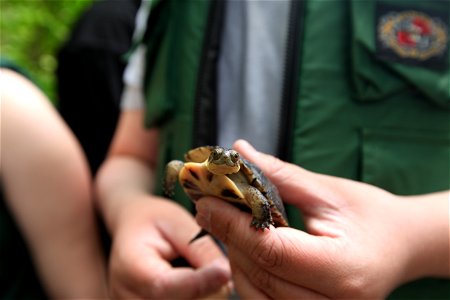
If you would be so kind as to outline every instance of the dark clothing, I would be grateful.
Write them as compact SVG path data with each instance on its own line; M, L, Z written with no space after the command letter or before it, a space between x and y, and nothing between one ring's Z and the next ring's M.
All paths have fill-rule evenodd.
M86 153L92 172L95 173L105 156L114 132L119 113L119 104L123 86L122 76L126 63L124 56L130 47L133 33L135 16L141 0L116 1L108 0L95 2L80 19L76 25L69 39L62 48L59 54L59 64L57 72L58 82L59 110L62 116L71 128L79 140Z

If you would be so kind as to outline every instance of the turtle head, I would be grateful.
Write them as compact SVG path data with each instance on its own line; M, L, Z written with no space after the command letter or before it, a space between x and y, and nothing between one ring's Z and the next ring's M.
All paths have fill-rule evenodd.
M209 156L208 160L206 162L206 166L209 171L214 174L219 175L223 175L235 173L239 172L240 166L240 157L239 153L234 150L229 150L219 147L215 147L212 151Z

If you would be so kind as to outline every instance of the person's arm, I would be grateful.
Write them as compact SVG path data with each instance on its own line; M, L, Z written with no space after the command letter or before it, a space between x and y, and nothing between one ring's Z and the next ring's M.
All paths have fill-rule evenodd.
M100 210L113 240L113 245L110 260L110 286L112 295L117 297L174 298L197 298L216 292L228 283L230 276L228 263L215 243L209 238L189 244L190 239L200 230L191 214L176 203L151 194L158 146L158 133L156 129L145 130L143 126L144 110L129 110L122 113L108 157L97 175L96 186ZM169 262L179 257L183 257L193 266L173 268Z
M280 227L258 232L248 226L251 216L224 202L208 198L200 199L197 203L197 222L227 245L234 280L238 293L245 298L352 298L356 299L385 297L394 289L405 282L424 277L450 277L449 253L449 191L426 195L409 197L397 196L376 187L366 184L311 172L256 151L247 143L240 141L234 147L245 157L259 166L278 188L284 200L296 206L302 211L308 232L285 227Z
M43 93L24 77L10 70L1 69L0 73L2 110L1 115L1 170L2 184L6 195L5 200L30 249L41 280L50 298L96 298L103 299L107 297L105 263L98 236L93 204L91 179L85 158L76 139L64 123Z

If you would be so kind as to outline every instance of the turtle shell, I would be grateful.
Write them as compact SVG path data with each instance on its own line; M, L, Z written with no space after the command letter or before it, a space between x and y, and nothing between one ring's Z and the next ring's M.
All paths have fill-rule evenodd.
M271 210L273 221L276 226L288 226L287 217L283 203L278 190L276 186L267 178L259 168L245 159L241 158L241 167L240 171L244 174L250 184L255 187L268 199L271 206Z
M276 187L263 173L258 167L241 157L239 162L240 166L240 170L236 174L224 175L213 175L204 164L216 146L204 146L188 151L185 155L185 163L179 174L179 180L185 191L194 201L199 198L205 195L215 196L230 202L242 204L253 210L252 203L246 200L243 191L250 185L257 189L267 200L270 207L271 223L277 226L288 226L287 219L283 203Z

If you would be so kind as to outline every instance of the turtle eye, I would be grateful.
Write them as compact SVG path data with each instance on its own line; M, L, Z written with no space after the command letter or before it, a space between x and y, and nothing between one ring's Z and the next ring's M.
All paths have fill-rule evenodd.
M216 149L214 149L212 153L212 156L214 160L216 160L220 158L222 153L222 149L218 148Z
M240 157L239 153L233 150L230 153L231 160L234 162L237 162L238 161Z

